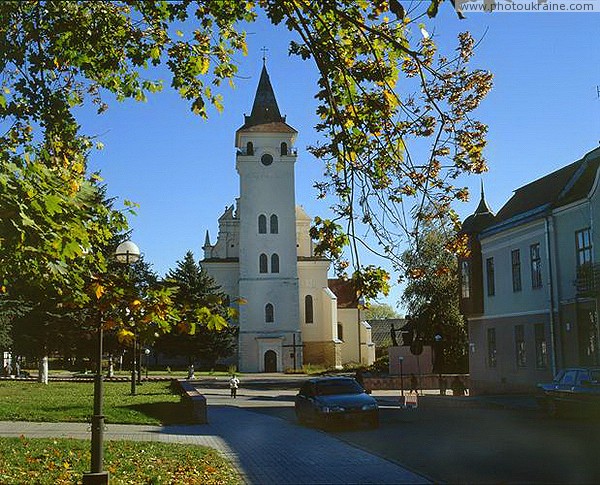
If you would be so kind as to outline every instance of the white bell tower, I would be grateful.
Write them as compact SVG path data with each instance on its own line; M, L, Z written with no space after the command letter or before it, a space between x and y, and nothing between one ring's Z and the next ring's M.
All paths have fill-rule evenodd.
M263 66L251 114L245 117L245 124L236 131L236 168L240 178L239 219L239 294L246 302L239 307L239 368L245 372L282 372L289 368L301 368L302 364L297 257L295 202L295 174L296 151L293 147L298 132L288 125L280 113L265 65Z

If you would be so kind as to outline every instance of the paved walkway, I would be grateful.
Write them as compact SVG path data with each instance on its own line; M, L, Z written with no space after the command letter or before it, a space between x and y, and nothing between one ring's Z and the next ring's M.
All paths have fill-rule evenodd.
M249 484L373 484L428 483L426 479L395 464L342 442L323 432L299 426L277 418L231 406L209 406L209 425L170 426L108 425L104 435L106 440L126 439L131 440L173 442L203 445L218 449L235 464ZM0 422L0 436L6 436L90 438L89 425L84 423L56 423Z

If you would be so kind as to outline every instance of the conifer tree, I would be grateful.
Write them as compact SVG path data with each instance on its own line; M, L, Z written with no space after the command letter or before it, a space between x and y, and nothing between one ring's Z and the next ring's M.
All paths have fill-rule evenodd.
M178 309L181 320L171 333L159 339L156 344L156 350L169 355L185 355L191 364L198 359L209 368L213 368L218 359L230 356L234 351L237 332L236 328L228 325L227 321L233 314L228 305L228 297L221 290L212 277L196 263L192 252L188 251L182 260L177 262L176 268L168 272L166 278L168 282L176 287L176 292L173 298L175 305Z

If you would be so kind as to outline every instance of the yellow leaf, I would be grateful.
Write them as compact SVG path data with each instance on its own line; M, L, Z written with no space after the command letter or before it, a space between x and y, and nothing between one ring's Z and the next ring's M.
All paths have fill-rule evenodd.
M117 333L117 337L119 342L123 344L129 344L134 341L134 336L133 332L130 331L125 329L120 329Z
M96 296L97 299L100 299L103 294L104 294L105 290L103 286L99 284L98 283L95 287L94 292Z

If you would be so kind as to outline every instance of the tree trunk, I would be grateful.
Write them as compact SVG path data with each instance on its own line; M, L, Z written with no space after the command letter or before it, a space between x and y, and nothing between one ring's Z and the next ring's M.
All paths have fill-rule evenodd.
M48 356L46 355L39 359L38 370L38 382L45 384L48 384Z

